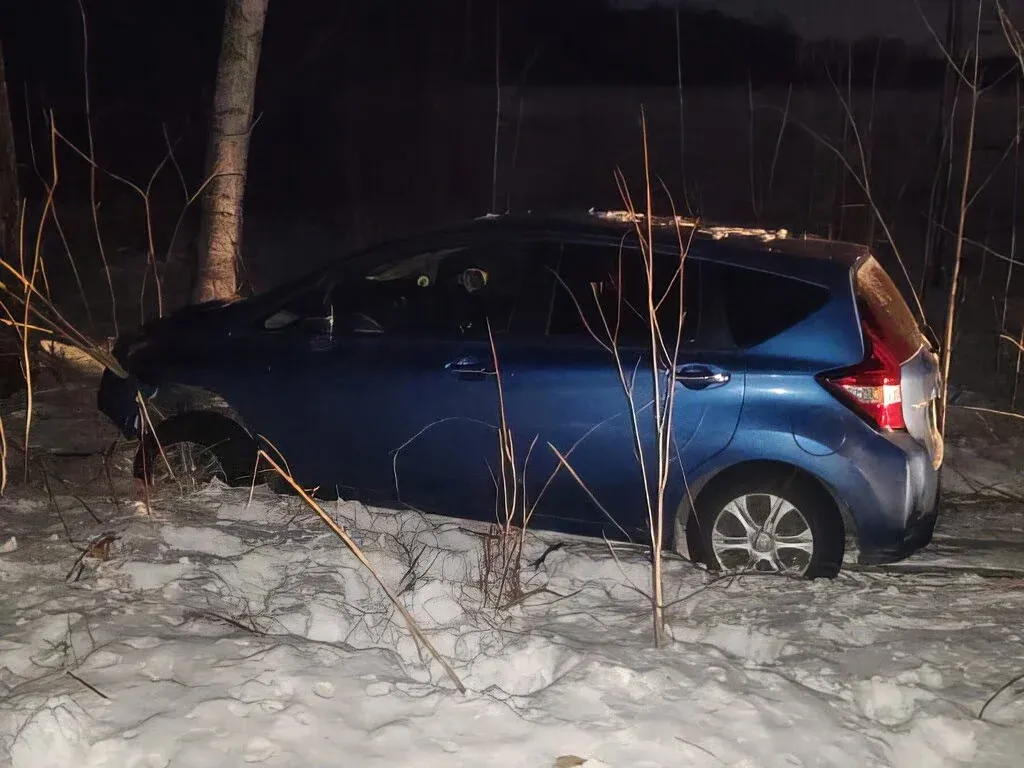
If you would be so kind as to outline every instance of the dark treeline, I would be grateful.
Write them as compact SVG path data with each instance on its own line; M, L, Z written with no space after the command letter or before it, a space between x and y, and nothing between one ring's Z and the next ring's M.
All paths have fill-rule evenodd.
M444 0L416 3L404 0L291 0L271 3L265 38L260 90L267 99L283 92L306 96L343 81L412 88L426 83L487 85L494 82L496 33L500 26L501 78L506 84L538 86L675 85L677 81L677 12L660 4L638 10L619 10L600 0ZM173 119L204 104L214 76L222 8L215 0L85 0L90 32L93 99L98 111L146 112ZM865 40L854 43L801 41L783 22L752 24L719 13L681 7L678 11L679 68L685 85L827 85L830 75L846 83L849 64L854 86L868 86L876 77L879 87L922 87L940 82L945 64L933 51L910 49L900 39ZM34 100L59 108L81 103L81 22L77 0L28 0L0 4L0 29L15 94L26 88ZM1000 73L1007 62L991 61L987 71Z
M680 75L685 87L830 87L833 81L856 88L927 88L940 84L946 64L933 50L910 49L901 40L865 40L853 43L803 41L782 22L752 24L715 12L655 5L639 10L621 10L599 0L271 0L257 92L256 111L263 116L253 149L257 176L261 153L315 133L319 142L336 128L341 113L369 108L357 100L369 88L399 103L423 101L425 94L466 86L494 87L497 63L502 84L509 87L675 86ZM178 142L179 159L192 176L200 173L219 44L222 5L212 0L84 0L89 30L89 66L94 130L99 160L136 179L147 174L164 150L161 123ZM27 116L32 115L36 145L46 146L42 113L52 107L63 132L84 141L82 21L77 0L18 0L0 4L0 33L6 57L22 166L27 165ZM1010 67L1009 61L986 61L985 76L993 80ZM416 126L406 125L390 132L407 138Z

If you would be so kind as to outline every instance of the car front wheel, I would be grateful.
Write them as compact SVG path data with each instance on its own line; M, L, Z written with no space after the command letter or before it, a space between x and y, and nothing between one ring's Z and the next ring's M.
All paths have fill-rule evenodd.
M840 514L830 495L814 480L795 473L759 470L709 487L698 499L686 530L691 557L704 563L712 570L739 573L771 573L804 578L833 578L841 568L845 546L844 530Z
M156 425L155 434L147 433L140 445L134 461L134 475L139 478L145 478L149 485L158 485L167 481L175 483L185 491L194 491L216 477L234 487L262 482L263 478L254 478L257 461L257 443L242 426L227 417L211 412L193 411L174 415Z

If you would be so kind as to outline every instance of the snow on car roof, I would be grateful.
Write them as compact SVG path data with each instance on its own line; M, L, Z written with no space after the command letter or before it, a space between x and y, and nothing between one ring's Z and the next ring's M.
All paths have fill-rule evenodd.
M779 239L785 239L789 237L789 233L787 229L771 230L760 228L751 228L731 226L709 226L701 224L699 219L680 216L653 216L650 222L656 226L666 226L694 229L717 240L732 236L756 238L766 242ZM631 223L646 220L645 214L623 210L600 211L592 208L587 212L593 216L606 220L625 223Z

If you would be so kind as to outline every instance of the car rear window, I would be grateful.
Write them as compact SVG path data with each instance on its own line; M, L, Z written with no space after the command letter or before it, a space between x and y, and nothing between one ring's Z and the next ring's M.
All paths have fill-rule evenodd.
M718 265L717 270L722 290L725 296L726 318L735 344L741 348L753 347L778 335L815 313L829 301L830 291L825 287L780 275L741 267Z
M856 297L864 320L875 325L882 336L902 358L901 362L908 360L920 349L924 341L919 325L900 292L886 271L874 257L869 257L857 271L855 283Z

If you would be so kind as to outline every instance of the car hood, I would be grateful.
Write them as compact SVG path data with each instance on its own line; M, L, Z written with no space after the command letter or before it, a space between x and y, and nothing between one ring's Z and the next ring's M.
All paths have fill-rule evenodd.
M134 330L121 335L115 344L114 355L123 365L128 366L134 353L141 348L151 349L164 343L171 342L176 345L187 345L192 340L211 340L231 336L244 329L249 329L264 316L299 292L309 289L322 279L322 275L314 275L279 287L252 297L227 301L216 301L187 306L163 317L151 320Z

